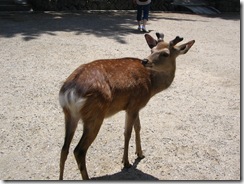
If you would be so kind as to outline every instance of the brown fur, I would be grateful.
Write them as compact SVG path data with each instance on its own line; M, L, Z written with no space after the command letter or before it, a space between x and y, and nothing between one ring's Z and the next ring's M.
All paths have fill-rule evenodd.
M65 117L66 132L64 144L61 152L60 165L60 179L63 179L64 165L68 154L70 143L73 137L79 119L83 120L83 134L81 139L74 151L75 157L83 179L89 179L86 167L85 159L87 150L96 137L103 122L104 118L111 116L122 110L126 110L126 123L124 135L125 137L123 162L125 167L130 167L128 156L128 147L132 129L134 127L136 138L136 153L139 158L144 158L141 147L140 134L140 128L139 111L145 106L152 96L169 87L174 78L175 70L175 58L180 54L186 53L194 43L194 41L189 42L178 47L173 47L177 42L176 38L173 43L169 48L169 44L163 41L163 38L159 37L159 41L154 40L150 35L146 35L146 39L149 45L152 49L152 54L147 57L148 63L142 65L141 60L136 58L129 58L97 60L87 64L81 65L67 78L60 91L61 100L66 97L66 101L62 104ZM70 104L75 103L74 100L85 99L84 104L76 106L73 108L65 104ZM186 51L186 44L189 48ZM73 90L71 93L69 90ZM162 36L163 34L158 35Z

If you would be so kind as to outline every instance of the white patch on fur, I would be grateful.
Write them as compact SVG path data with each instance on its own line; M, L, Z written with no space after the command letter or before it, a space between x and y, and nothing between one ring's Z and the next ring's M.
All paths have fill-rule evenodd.
M80 111L84 105L86 101L86 98L79 97L77 94L75 89L70 89L64 92L65 93L60 93L59 96L59 102L62 108L64 108L64 107L69 109L72 115L72 116L77 117L81 116L80 115Z

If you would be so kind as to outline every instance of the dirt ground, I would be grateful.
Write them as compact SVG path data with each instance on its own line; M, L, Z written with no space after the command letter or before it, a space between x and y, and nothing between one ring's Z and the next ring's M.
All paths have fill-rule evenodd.
M165 33L165 40L170 41L178 35L184 37L184 42L195 39L196 43L186 55L180 56L177 60L177 67L175 79L171 87L152 98L148 104L140 113L142 128L141 132L142 146L145 156L141 161L136 161L134 131L130 142L129 159L134 166L130 169L123 169L122 160L123 148L124 112L119 113L105 121L96 139L88 151L87 158L87 169L91 179L102 180L240 180L240 15L229 14L213 17L185 14L151 12L148 27L154 37L157 31ZM143 58L151 53L145 41L143 34L136 31L135 11L114 12L38 13L0 13L0 80L1 84L0 93L0 120L1 124L0 135L0 180L57 180L59 175L59 158L64 136L64 117L58 101L58 93L63 81L79 65L96 59L107 58L134 57ZM69 180L82 180L72 152L82 134L82 127L79 123L66 163L64 179Z

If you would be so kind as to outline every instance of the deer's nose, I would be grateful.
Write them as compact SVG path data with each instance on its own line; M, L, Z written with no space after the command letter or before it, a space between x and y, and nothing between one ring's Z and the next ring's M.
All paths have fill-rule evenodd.
M141 60L142 65L146 65L149 61L148 59L145 59Z

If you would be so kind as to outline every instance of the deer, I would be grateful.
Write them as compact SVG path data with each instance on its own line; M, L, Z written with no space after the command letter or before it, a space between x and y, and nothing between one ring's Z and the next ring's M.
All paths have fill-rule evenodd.
M195 42L195 39L180 45L176 45L184 39L178 36L169 42L164 42L164 33L156 33L157 39L155 39L147 33L144 36L148 45L151 50L151 54L147 57L143 59L129 57L116 59L102 59L93 61L89 63L83 64L73 71L63 84L59 92L59 102L63 110L65 122L65 136L60 158L60 168L59 179L63 181L64 167L69 151L70 145L79 121L82 120L83 128L83 134L73 152L83 180L88 180L89 178L86 166L86 158L87 150L95 139L105 118L109 117L120 111L125 111L124 145L124 149L122 162L125 168L131 167L128 157L128 149L133 127L135 132L136 151L135 153L139 159L145 158L142 151L140 133L141 127L139 115L139 111L143 108L154 95L168 88L171 84L175 76L176 64L176 59L179 55L186 54Z

